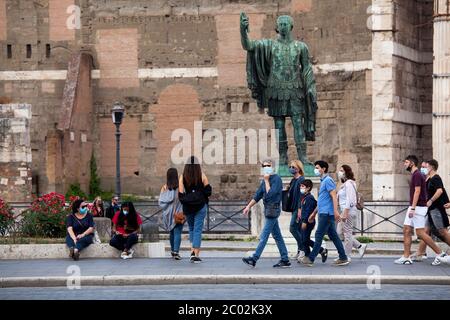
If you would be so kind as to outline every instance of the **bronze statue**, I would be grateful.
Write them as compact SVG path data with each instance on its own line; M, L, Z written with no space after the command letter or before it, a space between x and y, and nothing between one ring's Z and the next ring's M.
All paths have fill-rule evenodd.
M293 19L289 16L284 15L277 18L276 32L280 35L274 40L270 39L252 40L248 39L249 20L246 14L242 12L240 18L241 45L247 52L247 62L246 69L248 86L252 93L252 97L256 100L259 108L268 108L268 115L274 118L275 127L278 131L278 145L280 160L280 166L287 166L288 161L287 156L288 145L285 125L286 117L290 117L294 128L294 136L298 157L306 166L311 167L311 163L306 158L306 141L315 141L315 127L317 106L315 81L307 45L303 42L292 39Z

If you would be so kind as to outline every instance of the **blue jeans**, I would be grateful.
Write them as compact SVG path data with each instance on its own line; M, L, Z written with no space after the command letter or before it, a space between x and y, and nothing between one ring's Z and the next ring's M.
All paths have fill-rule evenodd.
M298 212L296 209L292 214L290 225L290 232L293 236L295 239L297 243L298 251L305 251L303 247L303 243L302 236L300 229L300 224L295 220L297 220Z
M170 231L170 241L171 251L173 252L177 252L178 254L181 244L181 242L182 232L184 224L176 224L174 228L171 230Z
M197 212L193 214L186 214L188 224L189 228L189 238L192 245L192 248L197 249L201 248L201 241L204 222L206 216L207 210L207 205L204 206L204 207Z
M90 235L87 235L76 241L78 242L75 244L72 238L68 234L66 237L66 245L70 248L75 248L79 250L80 252L91 244L93 243L94 235L92 234L88 234Z
M281 256L281 261L289 261L288 252L281 233L278 222L278 218L266 218L264 227L260 236L260 240L255 252L252 258L256 261L260 258L269 238L270 234L272 234L277 246Z
M333 215L323 214L318 213L318 226L315 235L315 243L312 251L309 256L310 260L314 262L315 258L316 258L320 251L323 238L326 233L330 239L334 244L339 254L339 259L344 260L348 260L342 243L337 233L336 228L335 219Z
M311 252L310 248L314 248L315 242L311 240L311 233L315 226L315 222L312 223L307 223L307 226L305 230L301 230L303 245L303 249L305 253L305 256L309 256ZM323 252L324 248L322 246L319 250L319 254Z

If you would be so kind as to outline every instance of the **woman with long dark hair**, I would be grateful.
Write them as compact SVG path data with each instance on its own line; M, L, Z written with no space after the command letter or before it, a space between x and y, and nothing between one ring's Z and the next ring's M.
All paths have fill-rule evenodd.
M93 243L95 227L94 221L92 215L88 211L87 204L88 203L81 199L78 199L73 202L72 207L72 214L68 215L66 222L67 230L66 243L69 248L70 252L69 256L75 260L79 260L80 252L91 244Z
M183 173L179 179L179 198L183 206L183 211L187 218L189 229L189 236L191 244L192 243L190 261L193 263L199 263L202 261L199 256L200 250L203 226L207 211L207 207L212 191L212 189L205 174L203 174L198 160L195 156L191 156L185 165Z
M338 177L341 182L342 183L338 192L338 201L341 218L337 228L338 234L344 238L344 249L349 260L351 259L352 247L356 248L359 253L359 257L362 258L366 250L367 244L362 244L353 237L353 222L356 217L357 211L356 204L357 206L357 189L354 174L350 166L346 165L342 165L338 172Z
M176 221L176 215L180 215L183 217L182 205L178 197L179 180L177 168L169 168L166 175L166 184L161 189L159 200L159 206L163 209L162 217L163 223L165 227L170 233L171 256L176 260L182 260L179 251L181 244L181 239L183 227L185 221Z
M134 251L135 250L131 248L138 242L138 232L140 231L140 227L142 223L142 219L136 210L132 202L124 202L121 207L120 211L116 213L112 220L113 224L112 232L113 236L110 241L110 245L121 251L120 258L124 259L128 259L133 258Z

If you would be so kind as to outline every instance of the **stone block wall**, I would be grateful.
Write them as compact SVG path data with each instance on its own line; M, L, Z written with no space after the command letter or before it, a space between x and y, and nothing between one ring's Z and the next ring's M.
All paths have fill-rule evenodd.
M53 188L67 188L67 182L57 184L63 178L51 173L58 172L59 160L45 155L64 148L54 130L58 123L68 66L72 54L81 50L93 56L93 69L91 80L93 112L88 141L92 141L92 149L97 159L103 190L113 190L115 171L113 126L110 111L114 101L121 100L127 109L122 128L122 188L124 193L156 195L164 182L166 169L171 165L167 157L172 145L169 134L178 127L193 130L192 120L201 120L203 129L219 129L224 135L227 128L273 129L273 120L259 110L246 87L245 68L245 52L240 48L239 15L242 10L250 16L250 38L275 38L275 20L279 14L291 14L294 19L294 37L308 44L314 65L318 90L317 141L309 144L308 156L311 160L324 159L330 162L333 174L339 165L346 163L353 167L361 189L369 200L376 182L372 180L373 165L381 174L394 172L391 165L385 172L380 168L388 159L374 160L383 153L372 152L372 139L386 124L381 122L374 128L372 120L378 116L378 109L372 111L372 105L384 105L383 96L372 99L378 83L378 73L372 70L374 56L373 35L367 24L371 14L367 9L379 0L291 0L235 1L227 0L173 1L115 0L105 1L83 0L19 0L0 0L0 17L5 13L5 21L0 20L0 95L17 102L33 103L31 126L32 172L39 177L41 193ZM247 199L254 191L258 183L260 167L255 164L224 164L204 166L214 188L214 197L221 199ZM402 60L395 63L402 68L395 76L404 79L398 90L405 110L416 108L418 98L424 111L428 112L428 96L413 95L426 87L427 66L410 65ZM399 137L410 136L412 142L427 138L430 131L426 125L412 129L391 121L388 132L398 132ZM427 3L411 6L400 0L399 5L407 11L401 14L406 23L416 24L417 20L424 21L428 12ZM398 32L399 42L411 46L407 39L423 39L423 52L429 44L429 33L402 34L411 27L406 25ZM292 125L287 121L291 159L295 157ZM409 12L421 6L425 18L417 18ZM72 5L78 6L80 14L80 29L67 28L76 24L77 11ZM379 146L392 148L397 142L390 142ZM54 143L49 152L46 141L53 139ZM390 178L382 175L380 184ZM1 71L26 71L6 74ZM412 82L417 90L409 89ZM174 165L181 171L183 165ZM392 92L389 102L394 100Z
M23 104L0 104L0 198L8 202L12 202L31 201L32 178L31 173L31 160L30 133L31 105Z

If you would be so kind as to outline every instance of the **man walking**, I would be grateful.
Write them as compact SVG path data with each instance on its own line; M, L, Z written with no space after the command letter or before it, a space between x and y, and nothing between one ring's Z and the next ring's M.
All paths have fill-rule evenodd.
M348 265L349 261L347 257L342 243L336 231L336 221L340 221L340 216L338 211L337 202L336 184L328 174L328 170L329 166L327 162L320 160L315 162L315 175L321 177L321 182L318 197L317 207L313 214L309 217L308 221L310 222L314 221L316 215L318 212L318 226L315 235L315 243L312 251L309 256L306 256L301 260L304 265L313 266L314 261L319 253L324 235L327 234L334 244L339 254L339 258L334 261L334 265L341 266Z
M262 165L264 178L254 197L243 211L243 215L248 215L250 208L254 206L257 202L263 199L265 210L265 224L261 233L259 243L253 256L241 259L244 263L252 267L255 267L256 263L261 256L270 235L272 234L281 256L281 260L272 267L279 268L283 268L292 267L288 257L288 251L282 236L278 222L278 218L281 212L280 206L282 194L282 181L279 175L275 174L273 170L273 162L270 160L265 160Z
M424 176L418 168L418 158L414 155L410 155L405 158L404 163L405 169L412 174L410 189L410 204L405 217L403 230L404 244L404 255L395 261L396 264L409 265L413 263L411 256L411 248L413 229L415 229L417 236L437 254L435 261L433 261L432 265L439 265L440 261L439 258L447 256L446 255L425 231L426 217L428 209L427 204L427 198L426 181Z

